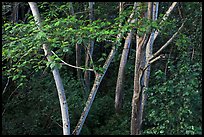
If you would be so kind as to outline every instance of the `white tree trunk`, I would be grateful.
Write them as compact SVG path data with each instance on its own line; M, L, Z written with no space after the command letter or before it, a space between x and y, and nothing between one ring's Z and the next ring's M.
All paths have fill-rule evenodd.
M58 93L58 95L60 103L62 119L63 127L63 135L70 135L70 123L69 119L68 106L66 100L66 98L63 85L62 82L59 72L59 70L55 67L52 71L54 78ZM35 20L37 25L39 26L39 29L41 29L41 21L40 16L37 5L35 2L28 2L30 7ZM46 57L47 55L47 59L50 63L52 60L50 58L51 52L49 50L47 45L45 44L43 44L43 46L44 52Z

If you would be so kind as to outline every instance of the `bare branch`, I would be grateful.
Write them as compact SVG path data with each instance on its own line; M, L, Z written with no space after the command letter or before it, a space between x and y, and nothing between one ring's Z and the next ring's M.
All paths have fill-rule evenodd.
M86 48L88 47L84 46L86 49L92 63L93 64L91 64L93 68L95 68L92 57L90 51ZM95 74L97 73L95 72L94 70Z
M75 68L84 70L95 71L92 69L87 69L80 67L75 66L67 63L60 58L59 57L59 56L52 51L51 51L56 57L60 59L60 61L64 63L64 65L65 65Z
M137 5L136 1L135 3L134 1L134 6L132 10L133 10L133 11L129 17L127 21L129 24L131 20L132 21L133 16L134 16Z
M166 20L167 20L168 17L174 8L176 6L177 2L173 2L172 4L166 12L162 19L162 21L158 24L160 25ZM153 42L155 40L158 35L159 31L157 29L155 32L154 38ZM158 13L158 10L157 11Z
M164 49L168 46L177 35L179 31L183 28L185 21L184 21L178 30L166 43L155 53L154 53L150 59L151 60L155 57Z

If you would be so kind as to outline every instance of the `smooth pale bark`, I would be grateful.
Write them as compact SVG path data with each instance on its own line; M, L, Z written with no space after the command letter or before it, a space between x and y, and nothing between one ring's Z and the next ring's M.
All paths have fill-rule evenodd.
M153 46L154 38L154 33L155 35L154 29L151 33L149 40L146 46L146 57L145 55L146 64L148 64L149 60L152 55ZM153 9L151 10L152 12L151 11L152 15L152 20L155 21L157 20L158 14L158 10L159 2L154 2L153 5ZM145 70L144 75L144 86L147 87L148 85L149 78L150 74L150 66Z
M166 12L162 19L162 22L161 20L160 25L166 20L167 20L168 17L173 10L177 3L178 2L173 2L172 4ZM153 40L154 42L157 36L158 36L159 32L160 31L156 30L154 36L154 40Z
M70 135L70 123L69 119L68 106L66 100L66 98L63 85L62 82L59 72L59 70L55 67L52 71L55 82L57 88L58 94L61 110L62 119L63 127L63 135ZM28 2L30 7L35 20L37 25L39 26L39 29L41 29L41 21L40 16L37 5L35 2ZM43 44L43 47L45 55L46 56L48 61L51 62L52 60L50 59L51 53L49 50L49 47L45 44Z
M85 67L88 68L90 67L90 58L92 57L94 46L94 40L90 40L92 39L88 40L90 41L88 46L86 50L87 50L86 52L86 56ZM90 89L90 71L86 70L84 74L84 75L85 84L88 92ZM89 17L90 23L94 20L93 9L93 3L95 2L89 2ZM90 56L89 54L90 52Z
M115 95L115 108L117 113L119 113L121 109L122 105L123 93L123 85L124 79L125 67L127 60L129 51L130 43L131 45L132 36L133 32L131 31L126 38L124 46L122 53L119 69L118 75L116 88Z
M125 42L121 57L120 64L119 68L117 81L115 95L115 109L117 113L119 113L121 109L122 105L123 93L123 85L125 69L126 64L128 56L130 46L132 38L133 33L133 29L132 31L131 29L127 36L125 40ZM133 11L130 16L129 19L133 18L134 15L136 11L136 5L137 7L136 1L134 4ZM131 23L135 23L136 19L135 19L131 21ZM120 8L120 11L122 11L122 8ZM122 5L120 2L120 6ZM130 20L127 21L130 22Z
M95 98L95 96L97 92L101 82L108 68L114 57L117 50L117 48L120 44L120 42L122 34L120 32L117 36L116 41L117 42L113 45L111 50L106 60L106 61L103 66L103 70L104 70L102 74L100 74L96 73L96 75L93 86L90 93L87 101L83 111L79 120L77 124L77 125L72 133L74 135L79 135L83 126L84 122L85 122L86 118L87 117L93 102Z
M111 52L110 52L108 57L104 65L103 66L104 72L102 74L98 74L96 75L94 83L90 93L88 99L86 103L86 105L82 113L79 121L72 134L75 135L79 135L80 133L87 116L89 112L93 102L95 98L95 96L97 92L101 82L110 64L113 59L113 57L114 57L117 50L116 46L113 46Z

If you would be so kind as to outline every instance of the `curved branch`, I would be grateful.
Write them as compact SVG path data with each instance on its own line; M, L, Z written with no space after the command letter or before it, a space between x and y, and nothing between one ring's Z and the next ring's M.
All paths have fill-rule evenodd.
M64 65L65 65L75 68L85 70L93 71L96 72L92 69L88 69L80 67L75 66L67 63L60 58L59 57L55 52L51 51L51 53L53 53L56 57L60 59L60 61L64 63Z

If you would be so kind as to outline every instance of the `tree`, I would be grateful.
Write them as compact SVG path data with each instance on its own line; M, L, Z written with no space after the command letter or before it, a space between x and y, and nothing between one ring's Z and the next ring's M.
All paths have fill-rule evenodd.
M98 135L112 134L116 135L135 134L201 134L202 130L201 125L202 119L201 117L202 109L200 104L202 95L201 86L202 67L201 63L202 31L201 13L202 9L201 3L197 2L189 3L166 2L162 3L156 2L106 2L97 2L94 6L94 14L95 18L90 24L88 3L46 2L39 2L38 6L42 20L40 28L36 23L32 14L23 15L30 9L28 4L20 3L18 6L18 18L17 22L13 22L12 15L14 3L3 3L2 28L2 80L3 84L2 101L2 134L62 134L63 124L59 106L60 100L58 94L57 80L53 79L56 73L48 73L56 68L60 74L62 86L67 99L67 103L69 107L69 118L72 123L70 127L70 134L94 134ZM90 91L90 95L86 89L81 87L85 87L84 72L91 72ZM87 49L90 44L90 40L94 40L94 53L91 57ZM86 67L86 63L87 52L89 56L89 63ZM89 95L88 99L83 95L83 89L87 95ZM27 17L25 23L23 17ZM76 50L80 48L80 53Z
M64 89L61 78L59 72L59 70L55 67L52 71L55 82L57 89L60 103L61 111L63 126L63 134L66 135L70 135L70 126L69 115L67 103L66 98L64 91ZM33 14L35 21L38 26L40 30L43 26L42 27L40 16L37 5L35 2L29 2L29 5ZM43 43L43 48L45 53L45 57L46 55L47 57L48 62L51 62L50 56L52 55L49 49L48 45L44 44Z
M90 60L91 60L94 48L94 40L89 39L91 40L89 40L90 42L86 50L86 54L85 65L86 68L89 68L90 64ZM88 70L84 72L84 77L86 88L87 91L85 92L89 91L90 89L90 70L89 72ZM91 24L94 19L94 7L93 9L94 2L89 2L89 19Z
M149 77L148 72L149 74L150 70L147 71L146 70L150 65L152 63L162 57L161 54L159 57L158 55L161 51L169 45L176 36L183 26L183 23L180 28L178 30L162 47L155 53L151 56L152 48L152 44L153 42L150 43L150 40L153 39L152 36L149 38L149 44L146 45L146 42L148 37L146 37L146 34L143 35L142 42L139 42L139 37L137 33L136 36L136 51L135 66L134 85L134 91L132 101L132 106L131 125L131 135L133 135L140 134L140 130L142 122L142 118L144 106L145 96L142 89L147 88L148 85L147 85ZM150 14L149 16L151 17L152 12L153 14L153 15L154 20L157 13L157 6L153 6L153 11L152 9L151 11L152 7L150 2L148 5L148 10ZM163 17L163 21L167 19L168 16L175 6L176 4L176 2L174 2L169 8L166 13ZM154 39L158 35L158 31L155 32L157 32L155 36L154 34ZM146 77L144 78L144 72L146 71ZM144 52L147 51L145 56L144 57ZM147 63L144 63L145 57L147 59L145 62ZM143 78L144 79L145 79L145 84L144 82ZM145 49L146 46L146 51ZM153 12L154 10L154 14Z
M123 93L122 93L123 91L122 90L124 78L125 67L127 60L128 55L131 42L133 33L134 30L132 29L127 35L122 53L120 63L118 74L116 89L115 94L115 108L117 113L121 110L122 104ZM133 18L136 12L136 8L137 4L135 2L134 4L133 11L130 16L129 19L132 19L127 21L129 23L133 23L133 25L136 21L137 20ZM120 5L122 5L121 3Z

